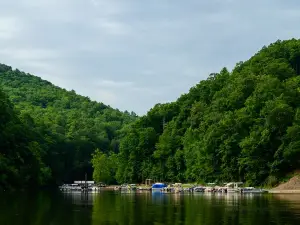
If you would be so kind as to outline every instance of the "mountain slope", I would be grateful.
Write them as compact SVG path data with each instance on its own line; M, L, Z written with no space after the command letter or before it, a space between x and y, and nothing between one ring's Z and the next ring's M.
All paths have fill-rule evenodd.
M5 94L0 89L0 190L8 188L10 189L23 187L30 184L34 185L43 184L50 178L49 168L42 162L41 158L43 154L39 144L34 139L34 133L24 124L20 120L12 105Z
M43 160L51 170L53 182L68 181L72 181L75 179L83 179L86 172L91 179L92 171L90 163L91 154L98 148L104 152L118 152L118 131L125 125L135 120L136 116L134 113L122 112L100 103L90 100L89 98L78 95L73 91L67 91L53 85L49 82L45 81L38 77L15 70L8 66L0 64L0 88L4 91L15 108L19 118L23 124L27 125L35 134L35 138L45 153Z
M169 181L198 181L217 182L237 180L253 185L258 185L264 183L272 185L285 174L299 168L300 149L300 41L294 39L287 41L278 41L264 48L247 61L238 63L231 73L225 68L218 73L213 73L209 77L190 89L189 93L183 95L175 102L156 106L148 112L146 116L140 118L129 127L123 130L123 137L120 144L119 162L116 177L119 182L139 182L147 178Z

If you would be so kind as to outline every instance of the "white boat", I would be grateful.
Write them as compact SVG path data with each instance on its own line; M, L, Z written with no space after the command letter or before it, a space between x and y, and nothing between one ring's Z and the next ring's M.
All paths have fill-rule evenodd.
M68 192L73 191L81 191L81 187L77 184L65 184L61 186L58 188L62 191Z
M225 187L226 186L227 193L236 193L241 192L241 188L239 186L243 184L242 182L229 182L231 183L226 183Z
M241 193L266 193L267 191L263 189L259 189L252 187L246 187L241 189Z
M199 186L195 187L193 189L194 192L204 192L205 191L205 187Z
M99 192L100 190L100 188L95 185L91 184L88 184L87 188L86 189L83 185L76 183L72 184L64 184L61 186L59 186L59 189L63 192L79 192L77 193L85 191L90 192Z
M124 191L125 191L125 192L130 190L130 185L126 183L125 183L121 185L119 190Z

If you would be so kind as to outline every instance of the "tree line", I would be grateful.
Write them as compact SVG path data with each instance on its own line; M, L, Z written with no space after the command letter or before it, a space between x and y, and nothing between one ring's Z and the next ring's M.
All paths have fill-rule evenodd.
M299 169L300 159L300 40L293 39L286 41L278 41L262 49L247 61L237 63L232 72L225 68L218 73L213 73L190 89L188 93L179 97L177 101L165 104L157 104L148 113L122 128L120 132L120 145L118 154L102 153L98 151L93 155L94 179L111 182L115 179L118 183L131 182L142 182L147 178L164 181L181 182L210 182L243 181L250 185L274 185L287 174Z

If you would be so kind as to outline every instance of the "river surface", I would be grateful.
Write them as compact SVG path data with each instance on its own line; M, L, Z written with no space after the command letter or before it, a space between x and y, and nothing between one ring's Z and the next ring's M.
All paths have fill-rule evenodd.
M87 195L77 194L68 194L43 192L32 194L0 194L0 224L3 225L149 225L171 225L181 224L192 225L196 224L209 225L215 225L219 224L226 225L265 225L269 224L284 225L300 225L300 195L293 194L285 195L274 195L268 194L264 195L218 194L205 194L201 193L185 194L137 193L123 193L111 191L104 191L100 193Z

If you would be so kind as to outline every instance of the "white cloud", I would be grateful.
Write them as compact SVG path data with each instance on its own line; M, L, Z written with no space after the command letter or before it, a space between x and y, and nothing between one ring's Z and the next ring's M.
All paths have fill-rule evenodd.
M17 18L10 16L12 17L6 17L0 16L0 41L1 39L3 40L13 39L17 36L20 35L21 30L20 23Z
M23 48L25 49L20 48L10 47L5 47L1 49L0 50L0 55L18 60L30 61L33 60L41 60L57 58L61 56L59 53L54 50L48 49L28 48Z
M117 102L118 96L114 92L107 90L97 90L95 97L95 98L99 99L103 99L104 102L108 102L110 106L111 105L115 105Z
M202 0L174 1L152 0L154 1L122 0L18 0L14 1L0 0L0 56L1 62L37 75L67 89L73 89L77 92L118 108L143 114L156 103L174 100L200 80L206 78L210 72L217 72L224 66L232 68L238 60L246 60L264 45L277 40L300 36L298 25L300 18L300 5L298 0L267 0L263 1L217 0L206 1Z
M126 87L125 88L131 87L135 84L133 82L123 81L106 80L102 80L99 82L97 82L97 86L109 88L122 88Z
M102 31L105 33L115 35L126 35L130 33L130 29L132 29L127 25L119 21L111 20L107 18L97 18L93 20L92 23L91 27L100 31Z
M96 0L90 0L91 4L95 6L98 6L99 4L100 3Z

